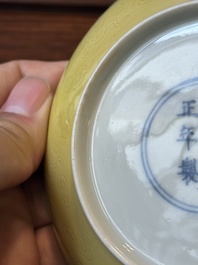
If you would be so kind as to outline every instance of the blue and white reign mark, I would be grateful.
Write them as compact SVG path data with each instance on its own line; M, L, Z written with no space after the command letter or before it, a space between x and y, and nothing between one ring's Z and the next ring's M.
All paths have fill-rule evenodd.
M155 191L164 199L169 203L183 210L198 213L198 78L194 78L185 81L167 91L159 100L152 109L145 122L142 134L141 145L141 157L144 170L146 175Z

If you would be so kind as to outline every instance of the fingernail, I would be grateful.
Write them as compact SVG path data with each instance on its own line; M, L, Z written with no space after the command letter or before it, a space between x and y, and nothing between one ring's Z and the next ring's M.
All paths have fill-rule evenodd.
M39 110L42 105L48 96L50 92L50 88L48 84L42 79L31 77L27 77L22 79L15 85L15 86L9 96L2 109L3 110L1 111L14 113L27 116L31 116L32 115Z

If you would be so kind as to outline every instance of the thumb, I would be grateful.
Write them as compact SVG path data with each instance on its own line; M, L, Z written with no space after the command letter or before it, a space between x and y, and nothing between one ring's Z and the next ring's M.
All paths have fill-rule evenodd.
M27 77L20 80L15 86L0 111L0 186L0 190L12 187L26 180L37 168L42 159L44 152L46 139L48 119L49 112L52 99L52 94L49 85L42 79L30 77Z

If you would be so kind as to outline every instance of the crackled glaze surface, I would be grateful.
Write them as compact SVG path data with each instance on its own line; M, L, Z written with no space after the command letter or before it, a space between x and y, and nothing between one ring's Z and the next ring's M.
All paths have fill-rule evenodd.
M55 227L62 243L68 261L73 265L87 265L91 264L96 265L106 264L110 265L121 264L121 259L122 253L115 249L113 255L105 244L105 238L101 241L96 234L87 219L79 201L73 179L71 155L71 143L72 133L75 115L80 98L90 78L103 58L117 41L132 28L142 21L160 11L186 1L180 0L168 0L164 1L152 0L120 0L113 5L98 21L81 43L72 58L67 69L63 75L54 99L50 118L46 157L46 183L49 195ZM130 264L144 265L144 263L135 262Z

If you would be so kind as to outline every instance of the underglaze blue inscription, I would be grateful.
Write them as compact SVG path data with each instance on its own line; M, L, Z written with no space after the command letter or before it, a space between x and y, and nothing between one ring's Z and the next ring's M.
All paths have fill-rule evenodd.
M183 106L182 105L183 109L183 112L177 115L178 116L193 116L198 117L198 113L194 113L195 108L196 100L187 100L189 101L184 101L182 102Z
M198 97L198 78L194 78L185 81L172 88L165 93L154 106L145 122L142 134L141 145L141 155L143 167L146 175L152 186L157 193L170 204L184 210L191 212L198 213Z
M196 159L189 159L188 157L184 159L179 167L180 169L181 167L181 172L180 172L177 174L182 175L182 181L183 179L186 183L187 186L191 180L192 181L196 183L198 182L198 176L196 164L197 163Z
M182 161L180 166L178 167L182 169L182 171L178 173L178 174L183 176L182 180L185 181L186 185L188 185L191 181L197 184L198 180L198 175L196 167L196 159L194 158L190 159L187 157L183 160ZM176 140L179 141L186 142L187 146L187 150L190 151L191 143L196 143L198 139L194 138L193 139L195 132L195 128L196 127L183 125L181 130L180 133L180 138ZM198 114L194 112L196 105L196 100L191 100L187 101L183 101L183 113L176 116L186 117L184 116L191 117L189 116L198 117Z
M197 139L193 138L194 133L195 129L194 127L190 126L183 125L180 131L180 136L178 140L177 138L177 141L184 142L186 142L187 146L187 149L190 150L190 146L191 142L194 143L192 142L196 143L197 141Z

